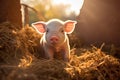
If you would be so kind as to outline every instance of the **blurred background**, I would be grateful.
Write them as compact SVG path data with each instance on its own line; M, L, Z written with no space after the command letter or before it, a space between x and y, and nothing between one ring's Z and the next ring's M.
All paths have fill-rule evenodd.
M57 18L62 20L64 21L69 19L72 20L76 20L77 22L77 24L75 30L73 34L69 35L71 43L71 45L75 46L76 47L80 47L84 45L88 45L92 44L96 46L100 46L103 42L104 43L107 45L111 45L120 46L120 4L119 6L120 1L118 0L16 0L18 1L14 0L13 1L12 3L11 0L4 1L6 0L1 0L0 3L0 11L1 9L0 16L0 22L9 21L14 23L20 26L24 26L28 24L31 25L31 23L38 21L47 21L53 18ZM21 14L22 12L22 16Z
M29 16L29 23L30 23L41 20L43 21L47 21L51 19L56 18L63 20L67 20L70 19L75 20L77 15L79 15L81 7L82 7L84 0L21 0L22 8L23 15L27 13ZM25 13L26 10L25 9L26 6L28 8L28 12ZM23 22L25 17L26 16L23 16Z
M102 44L104 41L106 45L111 44L113 44L117 46L120 46L120 4L119 6L120 0L113 0L115 1L111 0L85 0L84 3L83 7L82 7L80 15L77 18L78 22L78 26L79 26L77 30L75 31L78 32L79 30L80 34L79 36L80 36L84 39L86 44L88 43L88 44L90 43L98 45Z

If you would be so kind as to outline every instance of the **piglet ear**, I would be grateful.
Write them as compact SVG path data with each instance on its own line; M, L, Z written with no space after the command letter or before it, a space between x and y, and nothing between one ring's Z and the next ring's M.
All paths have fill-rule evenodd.
M64 29L67 34L68 34L72 33L75 28L75 24L78 23L76 21L68 20L66 21L65 21L64 25Z
M45 31L45 26L46 26L45 22L34 22L36 23L32 23L32 27L34 27L38 33L39 32L41 34L43 34Z

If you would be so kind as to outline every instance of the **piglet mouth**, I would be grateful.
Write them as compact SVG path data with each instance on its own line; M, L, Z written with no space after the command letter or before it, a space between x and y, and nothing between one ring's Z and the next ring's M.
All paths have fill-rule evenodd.
M56 45L54 44L58 44L58 41L51 41L51 44Z

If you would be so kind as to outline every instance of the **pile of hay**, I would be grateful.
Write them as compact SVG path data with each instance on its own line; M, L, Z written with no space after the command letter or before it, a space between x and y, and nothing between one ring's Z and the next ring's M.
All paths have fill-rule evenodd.
M17 27L16 27L12 25L8 22L7 22L0 24L0 63L7 63L8 64L14 61L15 64L17 62L15 62L18 57L17 55L20 54L24 53L20 51L22 51L22 50L19 45L20 45L20 41L18 40L17 35L18 30Z
M34 54L38 54L40 52L38 48L39 48L39 44L40 36L35 30L29 27L22 28L21 30L17 29L17 26L15 26L9 23L10 22L7 22L0 24L0 63L5 63L9 64L14 63L12 64L16 63L17 65L21 57L22 58L24 56Z
M51 60L53 61L42 59L36 59L32 61L31 60L30 58L24 59L24 61L21 61L19 67L14 67L9 73L6 80L119 80L120 78L120 60L113 57L109 55L104 54L100 49L92 49L92 51L87 51L79 56L78 56L74 54L71 55L71 59L69 63L68 61L67 63L61 60ZM24 62L25 60L27 63L28 64L23 64Z
M95 47L94 47L89 50L86 50L82 52L84 53L80 53L80 51L71 50L71 58L69 62L63 62L65 61L54 59L56 60L48 60L40 58L39 58L42 53L40 49L39 48L39 40L41 36L33 29L30 27L26 27L20 30L19 30L14 26L9 23L4 23L0 25L0 69L0 80L119 80L120 78L120 59L118 59L112 56L106 54L99 49Z

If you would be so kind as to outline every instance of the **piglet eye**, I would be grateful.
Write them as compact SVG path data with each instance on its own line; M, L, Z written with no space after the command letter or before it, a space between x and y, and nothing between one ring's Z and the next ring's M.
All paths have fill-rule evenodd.
M48 33L49 31L47 28L46 32Z
M64 31L65 30L61 30L62 34Z

